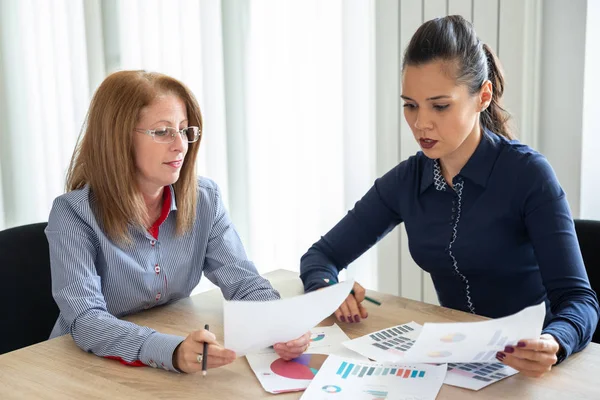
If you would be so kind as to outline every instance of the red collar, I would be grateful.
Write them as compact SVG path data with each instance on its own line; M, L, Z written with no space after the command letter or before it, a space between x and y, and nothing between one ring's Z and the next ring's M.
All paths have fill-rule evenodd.
M158 239L159 229L160 225L165 221L169 214L171 207L171 191L169 186L165 186L163 193L163 203L161 213L159 217L155 222L147 231L156 239Z

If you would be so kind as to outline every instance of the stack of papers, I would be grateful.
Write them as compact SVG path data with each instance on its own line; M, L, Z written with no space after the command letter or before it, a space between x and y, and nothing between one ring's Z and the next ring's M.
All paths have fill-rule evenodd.
M424 327L414 322L385 329L344 343L346 347L367 357L381 362L424 363L448 363L448 372L444 383L474 390L478 390L500 380L518 373L513 369L496 361L495 356L498 351L503 351L506 345L516 345L519 339L536 338L540 335L545 315L545 303L529 307L514 315L493 320L467 323L426 323Z

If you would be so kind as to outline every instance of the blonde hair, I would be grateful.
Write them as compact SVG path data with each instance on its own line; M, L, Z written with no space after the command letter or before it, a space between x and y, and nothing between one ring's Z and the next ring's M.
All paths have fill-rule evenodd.
M199 106L192 92L181 82L164 74L142 71L121 71L109 75L95 92L84 124L69 166L66 183L66 191L78 190L89 184L93 200L92 204L96 217L108 237L115 241L123 243L131 243L128 224L144 228L148 219L147 208L136 183L136 169L132 135L139 119L141 110L152 103L156 97L166 94L173 94L179 97L186 106L189 125L202 128L202 118ZM197 193L197 180L195 170L195 162L201 140L190 144L177 182L173 184L178 209L176 215L176 233L180 235L191 229L196 215Z

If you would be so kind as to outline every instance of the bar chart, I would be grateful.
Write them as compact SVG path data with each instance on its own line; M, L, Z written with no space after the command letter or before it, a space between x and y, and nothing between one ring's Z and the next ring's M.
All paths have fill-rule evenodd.
M381 366L372 366L372 364L367 365L343 361L339 366L335 375L341 376L342 379L347 379L348 377L359 378L374 376L394 376L405 379L414 378L424 378L426 374L426 371L417 369L403 368L396 368Z

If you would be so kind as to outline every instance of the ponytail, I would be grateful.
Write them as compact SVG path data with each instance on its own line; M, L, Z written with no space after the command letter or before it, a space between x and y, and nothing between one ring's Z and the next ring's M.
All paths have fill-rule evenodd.
M481 113L480 118L481 126L490 131L503 136L510 140L514 138L508 125L510 115L502 106L501 100L504 90L504 79L501 67L497 58L491 49L487 44L483 44L483 50L487 59L488 71L488 78L492 84L493 93L491 102L487 108Z

